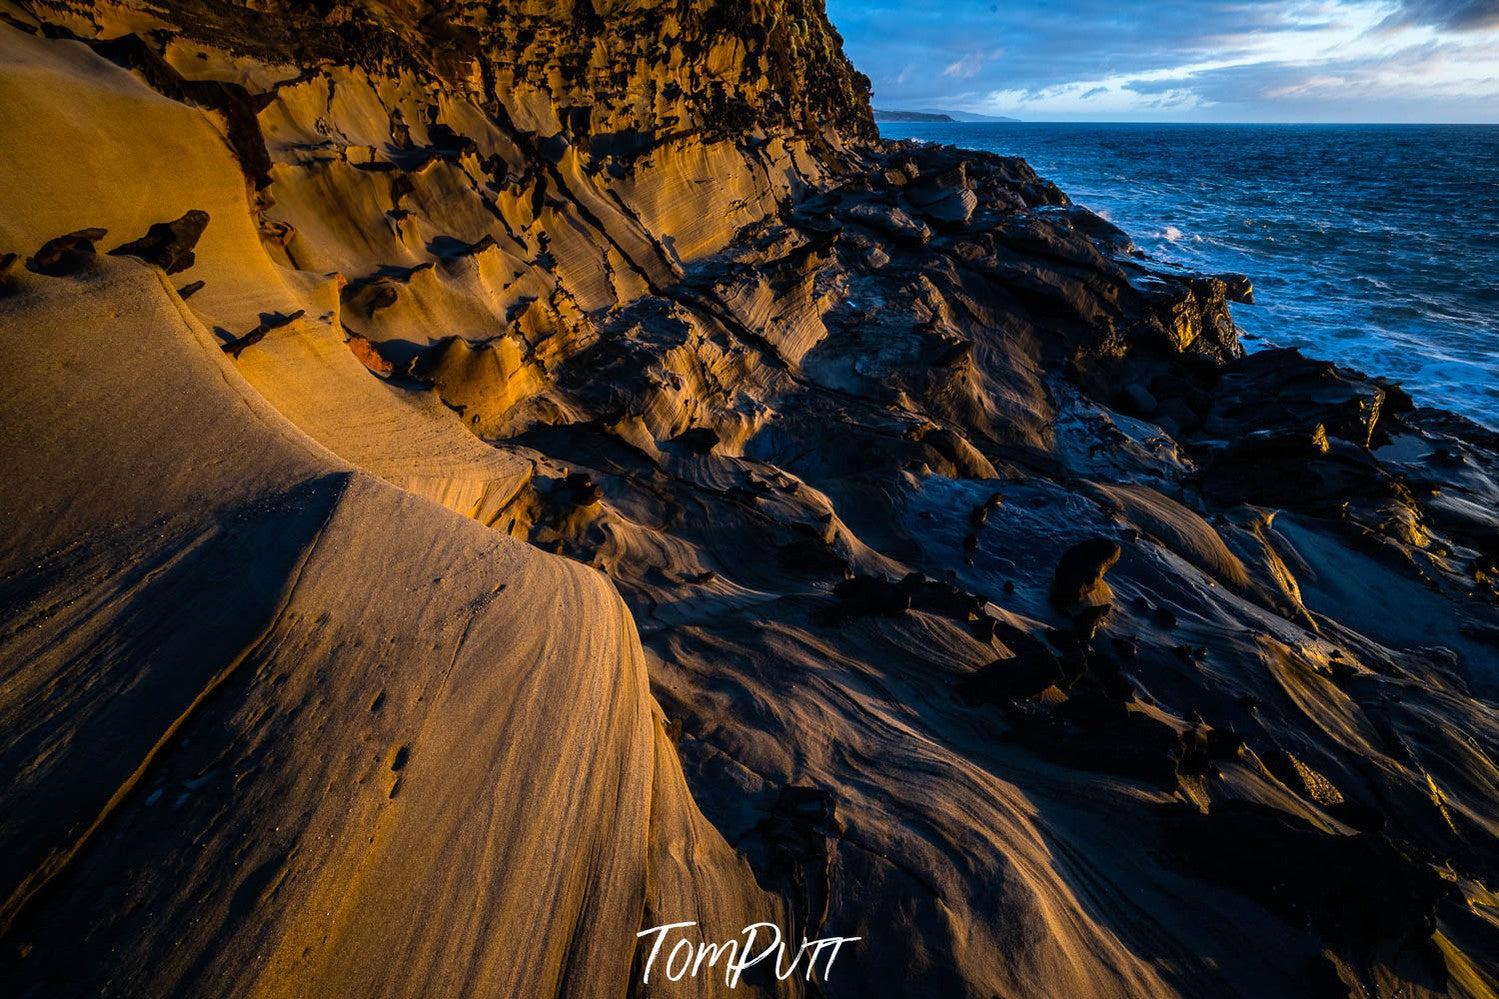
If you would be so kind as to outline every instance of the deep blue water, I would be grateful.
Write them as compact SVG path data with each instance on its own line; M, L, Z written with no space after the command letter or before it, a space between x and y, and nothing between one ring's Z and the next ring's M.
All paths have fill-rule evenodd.
M900 124L881 125L887 138L914 138L1022 156L1077 201L1114 221L1150 256L1203 272L1245 272L1255 284L1256 305L1233 307L1250 349L1269 344L1301 347L1310 354L1402 381L1419 403L1446 407L1499 430L1499 126L1080 124Z

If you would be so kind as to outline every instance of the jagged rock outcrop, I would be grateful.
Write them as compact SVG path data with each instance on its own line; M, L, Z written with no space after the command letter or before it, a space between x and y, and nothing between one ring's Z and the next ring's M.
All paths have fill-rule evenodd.
M194 210L173 221L152 224L145 236L121 245L110 251L110 255L131 255L162 268L168 274L186 270L196 261L193 249L210 221L206 212Z
M184 3L58 2L5 7L0 102L8 165L0 176L1 332L7 351L2 452L18 483L0 502L16 531L0 562L0 760L15 779L0 794L0 982L8 994L619 995L724 993L722 975L640 984L639 929L691 919L718 941L763 918L794 936L859 935L825 983L743 982L773 994L1019 996L1370 993L1481 994L1495 982L1499 727L1495 721L1499 501L1493 436L1450 415L1414 410L1399 387L1285 352L1243 355L1227 305L1250 296L1245 279L1170 273L1017 159L876 139L866 92L817 3ZM1399 912L1373 913L1375 883L1399 888ZM126 256L97 254L107 229Z

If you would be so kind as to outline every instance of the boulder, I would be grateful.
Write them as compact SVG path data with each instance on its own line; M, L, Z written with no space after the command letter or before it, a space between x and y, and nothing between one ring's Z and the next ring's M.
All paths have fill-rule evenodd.
M191 267L195 261L194 248L209 223L209 213L199 210L190 210L174 221L154 223L144 236L109 251L110 255L130 255L160 267L168 274L177 273Z
M854 223L906 242L922 246L932 238L930 226L913 218L897 206L879 202L860 202L849 207L838 210L837 215L845 221Z
M1058 609L1069 612L1082 607L1108 604L1113 602L1113 591L1103 579L1105 573L1121 558L1122 550L1118 543L1106 538L1093 538L1075 545L1064 554L1057 567L1050 593L1051 601Z
M889 616L902 614L910 609L912 597L910 590L883 577L869 576L855 576L834 585L833 592L838 601L839 609L850 616L882 615Z
M1252 283L1249 277L1243 274L1231 273L1219 275L1220 280L1225 284L1227 297L1230 301L1245 304L1254 304L1254 295Z
M0 293L3 293L4 289L12 283L20 263L19 255L14 253L2 253L0 257Z
M1011 658L997 659L960 680L957 691L972 704L991 704L1011 699L1031 697L1054 685L1061 685L1065 680L1059 659L1038 645L1022 648Z
M1167 723L1100 690L1081 689L1056 711L1029 716L1012 713L1018 740L1042 756L1076 769L1115 774L1174 791L1179 785L1179 768L1185 752L1182 737Z
M1318 431L1366 447L1370 445L1383 412L1387 391L1375 381L1327 362L1305 358L1297 349L1266 349L1235 360L1216 384L1213 404L1202 429L1206 436L1231 441L1250 430L1273 429L1301 435Z
M924 190L914 189L908 190L906 195L909 202L918 213L934 222L947 225L960 225L968 222L978 205L978 199L973 191L963 188L933 188Z
M92 264L96 255L95 243L107 234L107 229L94 227L79 230L48 240L27 262L28 268L37 273L54 277L65 276L77 273Z

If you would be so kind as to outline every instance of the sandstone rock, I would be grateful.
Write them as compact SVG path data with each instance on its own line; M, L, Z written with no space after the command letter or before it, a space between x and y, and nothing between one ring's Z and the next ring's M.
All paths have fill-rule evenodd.
M359 361L376 374L387 378L394 374L395 368L394 364L383 356L375 344L362 335L355 333L350 333L347 342L351 351Z
M140 35L129 33L105 40L91 42L92 47L104 57L122 66L140 72L154 89L166 96L220 112L227 126L227 138L247 177L258 191L269 185L270 158L258 122L257 114L275 98L269 94L253 95L241 84L216 80L188 79L178 72Z
M1401 809L1389 845L1477 880L1493 874L1482 748L1495 740L1478 679L1492 649L1494 440L1375 379L1286 357L1241 358L1228 306L1250 292L1239 277L1188 277L1133 254L1129 238L1011 157L876 139L858 77L816 2L412 5L223 0L25 5L43 34L0 26L10 92L44 78L69 100L35 121L0 100L9 148L97 158L89 183L24 169L14 189L125 231L201 203L215 218L194 270L218 289L184 309L147 269L106 260L78 286L20 275L1 302L12 370L9 517L20 525L2 578L18 620L0 634L17 692L2 713L9 740L0 838L12 864L0 993L145 993L445 994L473 968L472 992L613 995L632 989L638 928L687 918L721 939L758 919L874 940L814 991L847 995L1297 993L1303 963L1257 938L1336 957L1330 979L1441 993L1441 969L1350 945L1379 931L1309 916L1306 897L1176 868L1148 803L1176 792L1202 805L1231 793L1289 802L1243 749L1285 745L1316 760L1328 785ZM201 329L252 329L225 349L245 350L301 306L320 319L229 373L201 357ZM1328 825L1379 831L1383 812L1305 789L1296 805ZM119 743L141 676L169 694L161 723ZM1457 905L1443 926L1452 967L1480 964L1482 939ZM1053 553L1091 535L1105 549L1058 573L1058 610L1041 638ZM1104 537L1128 539L1130 590L1159 596L1124 609L1103 580L1119 549ZM1224 867L1265 845L1250 821L1208 837ZM18 197L4 220L35 247L72 222L38 223ZM449 877L453 856L483 856L527 879ZM287 571L260 571L288 532L242 526L294 511ZM1299 577L1315 616L1254 595ZM190 683L159 675L158 635L184 654ZM169 729L223 661L247 664ZM390 899L420 898L422 919L390 920ZM941 477L1002 477L1008 501L979 488ZM219 649L218 624L245 630L218 658L179 638ZM1132 913L1165 910L1142 947ZM1325 667L1328 639L1360 659ZM1143 414L1175 442L1106 411ZM1275 933L1266 912L1289 911L1294 930ZM338 345L344 318L369 335ZM93 304L86 322L49 319Z

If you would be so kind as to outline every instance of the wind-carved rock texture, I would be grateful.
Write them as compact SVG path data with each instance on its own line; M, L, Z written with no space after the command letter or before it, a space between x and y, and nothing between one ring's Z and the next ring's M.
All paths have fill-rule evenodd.
M691 919L714 941L764 919L804 936L861 936L819 985L746 978L740 990L836 996L1491 995L1496 983L1498 542L1494 436L1453 415L1415 409L1399 386L1282 351L1243 356L1227 307L1248 282L1170 272L1016 159L877 140L866 91L817 3L190 3L20 3L1 6L0 339L5 349L0 571L0 990L9 995L688 995L726 992L721 973L642 987L638 930Z

